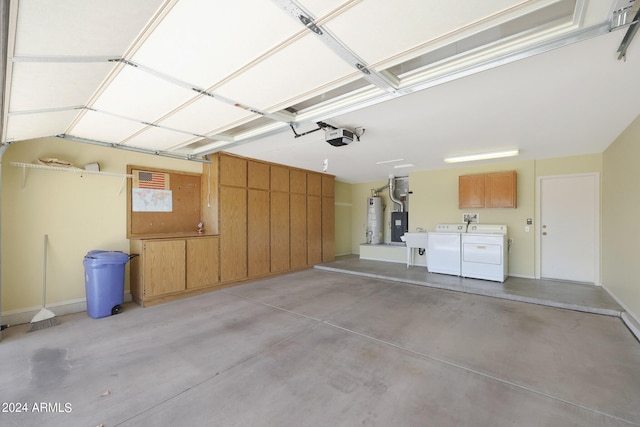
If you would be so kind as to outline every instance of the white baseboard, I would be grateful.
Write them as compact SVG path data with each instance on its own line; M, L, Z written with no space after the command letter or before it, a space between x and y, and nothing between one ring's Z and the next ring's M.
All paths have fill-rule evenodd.
M640 323L635 320L632 316L630 316L628 312L624 312L620 315L623 321L630 331L631 331L638 341L640 341Z
M529 279L536 279L536 277L532 275L528 275L514 274L508 273L508 276L513 277Z
M379 261L395 263L402 263L406 264L406 261L390 259L388 259L376 257L360 256L359 258L364 260Z
M601 286L625 311L622 313L621 318L625 324L634 335L640 342L640 317L628 308L608 287L603 284Z
M625 311L625 312L639 324L640 324L640 317L629 309L607 286L603 284L602 287Z
M34 307L31 307L3 312L0 316L1 322L2 324L11 325L16 325L29 323L37 313L41 310L42 306L38 306ZM82 312L87 310L86 305L86 298L81 298L47 305L47 309L51 310L56 316L71 314ZM132 298L130 292L125 292L124 297L124 303L131 302Z

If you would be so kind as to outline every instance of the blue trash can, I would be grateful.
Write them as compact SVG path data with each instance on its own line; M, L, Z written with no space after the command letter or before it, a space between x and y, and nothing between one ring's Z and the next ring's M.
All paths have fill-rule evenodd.
M128 254L118 251L93 250L88 252L84 258L83 263L85 270L85 284L87 311L89 316L96 319L119 313L121 311L124 298L124 285L125 265L132 258Z

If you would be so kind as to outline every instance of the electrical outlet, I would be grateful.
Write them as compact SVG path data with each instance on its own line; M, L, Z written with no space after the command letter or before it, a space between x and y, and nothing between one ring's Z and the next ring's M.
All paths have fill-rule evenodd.
M525 226L525 232L530 232L530 227L529 226Z

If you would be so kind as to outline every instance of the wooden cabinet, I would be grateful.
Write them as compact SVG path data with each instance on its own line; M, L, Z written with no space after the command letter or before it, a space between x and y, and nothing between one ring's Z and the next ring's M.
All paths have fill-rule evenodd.
M249 160L247 163L247 184L248 188L260 189L267 190L270 188L270 166L265 163Z
M271 194L270 217L271 233L270 232L271 246L271 272L282 272L290 269L290 215L289 192L279 192L273 191ZM287 189L288 187L288 173L287 175Z
M290 185L289 168L284 166L271 165L271 187L270 187L272 191L287 192L287 194L290 190Z
M197 238L186 239L186 289L194 289L217 284L219 281L219 241L218 237L201 237Z
M264 190L248 189L247 217L248 257L248 276L253 277L268 274L271 268L270 239L270 192Z
M459 176L459 209L472 208L517 208L517 175L515 171L508 171L506 172L501 172Z
M307 194L307 174L304 170L291 169L289 173L290 179L290 192L298 194Z
M247 160L239 157L225 155L219 157L219 184L225 186L247 187Z
M335 176L323 174L321 182L322 190L322 197L328 197L335 198Z
M190 290L216 285L219 281L218 268L218 236L201 236L188 238L131 239L131 248L131 252L140 255L131 260L131 291L134 301L141 305L146 306L183 296Z
M334 258L334 177L329 175L240 157L220 152L211 160L217 170L217 177L209 176L210 182L218 186L218 197L214 204L217 208L217 227L220 237L220 279L222 284L308 267Z
M185 260L185 240L153 240L143 241L141 257L145 281L144 286L144 297L152 297L171 293L181 291L185 289L185 275L186 271Z
M244 188L221 186L219 190L219 204L220 264L220 273L222 282L243 279L247 277L247 190Z
M517 179L515 171L509 171L507 172L491 173L486 175L485 180L485 208L517 208L517 188Z
M249 277L255 277L267 274L271 271L271 225L269 220L270 214L270 196L269 192L271 177L271 168L269 164L252 160L247 160L247 180L248 184L247 203L247 272Z
M307 182L308 178L307 172L302 170L290 169L290 263L291 269L296 269L303 268L309 265L307 252L309 248L308 241L307 243L309 229L307 225L308 219L308 208L307 204L308 200L307 196L308 186Z
M307 194L313 196L322 196L322 175L315 173L307 173Z
M243 282L249 279L279 274L335 260L335 222L334 176L241 157L225 153L217 153L211 156L211 163L203 164L200 186L188 185L198 197L199 214L205 225L206 236L188 232L173 234L135 236L131 241L131 252L141 255L131 261L131 291L134 301L144 306L156 304Z
M322 198L318 196L311 196L307 196L307 265L312 266L322 262L322 217L321 213L322 205Z
M290 193L290 265L291 269L301 268L307 266L307 256L306 252L307 248L307 205L306 207L307 198L305 194Z
M484 175L466 175L459 177L459 208L480 208L484 207L485 199L485 195L484 190L485 186L484 181L485 180Z

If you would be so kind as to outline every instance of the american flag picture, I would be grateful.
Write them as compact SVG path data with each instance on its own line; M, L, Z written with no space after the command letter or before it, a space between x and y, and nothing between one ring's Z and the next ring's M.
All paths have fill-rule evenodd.
M137 188L164 190L168 189L169 185L169 180L167 174L158 172L138 171L137 178Z

